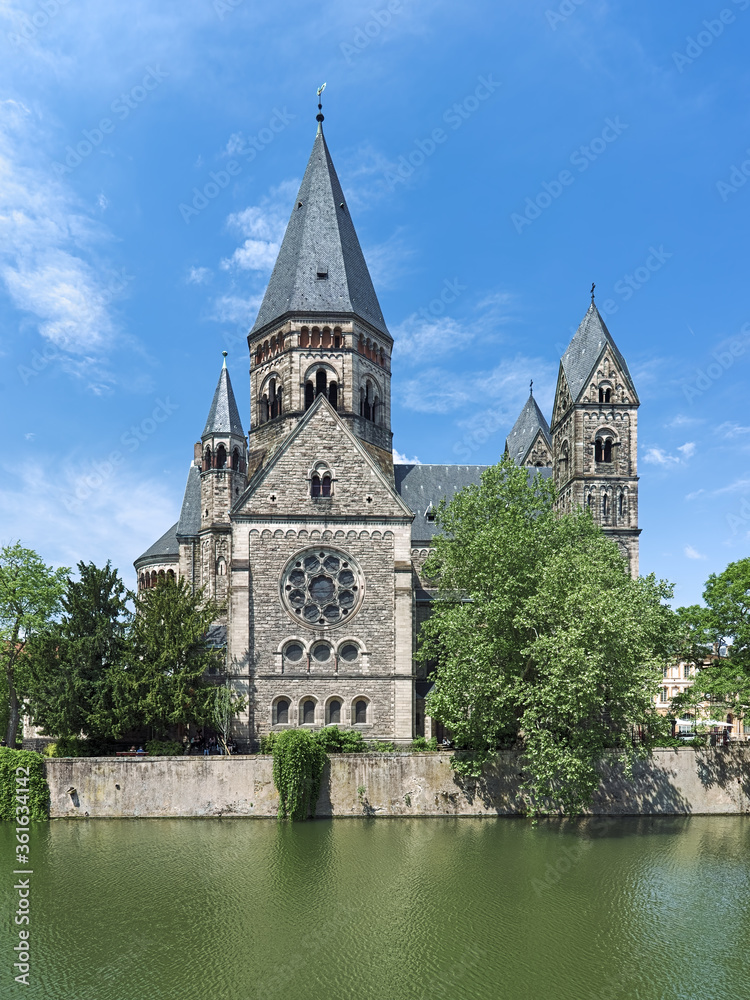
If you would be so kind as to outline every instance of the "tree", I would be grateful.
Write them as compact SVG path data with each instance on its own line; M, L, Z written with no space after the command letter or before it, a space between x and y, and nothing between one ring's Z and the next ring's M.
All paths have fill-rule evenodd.
M437 518L443 534L437 536L424 572L440 582L434 615L421 629L419 659L439 662L427 711L448 727L459 751L453 759L456 769L475 775L500 747L519 746L525 775L524 788L531 811L559 808L578 813L590 800L599 782L598 763L613 757L628 764L647 751L649 743L635 745L633 730L654 734L663 727L653 703L662 667L673 643L674 615L662 602L671 595L671 586L650 576L633 580L616 544L605 537L587 511L556 512L554 483L537 476L530 484L527 471L507 459L483 473L481 484L468 487L439 508Z
M113 700L118 719L118 733L149 725L157 736L165 736L173 725L193 722L203 724L211 720L215 687L204 674L211 668L223 669L224 654L210 646L206 638L210 628L224 609L212 599L206 599L202 590L193 592L183 578L175 581L168 578L139 595L137 609L129 630L126 664L113 674Z
M233 690L227 677L224 684L216 685L213 690L213 699L211 703L211 709L210 722L217 734L224 748L225 753L229 754L228 739L231 733L231 723L233 718L247 707L247 698L243 695L237 695Z
M680 708L695 704L707 697L713 702L721 704L725 710L745 716L750 710L750 557L730 564L721 574L710 574L703 595L705 607L695 606L678 609L683 658L697 667L694 691L686 692L676 707ZM725 648L727 655L720 655Z
M69 568L54 569L43 562L35 551L24 548L17 542L0 548L0 654L8 688L9 714L5 740L8 746L14 747L21 714L22 695L17 684L18 674L23 668L26 645L59 613L66 580Z
M79 581L68 580L62 602L63 615L60 621L51 623L30 643L28 651L29 683L28 698L33 719L48 735L59 737L82 735L91 738L110 736L117 724L112 695L112 673L122 667L127 645L127 631L133 617L127 602L134 596L127 591L117 571L108 562L104 568L78 562Z

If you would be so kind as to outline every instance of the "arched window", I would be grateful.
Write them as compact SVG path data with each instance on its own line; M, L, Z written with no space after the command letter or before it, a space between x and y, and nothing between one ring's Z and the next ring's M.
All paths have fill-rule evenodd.
M160 584L164 584L165 580L165 574L164 570L160 570L158 573L158 583Z
M321 369L316 372L316 384L315 395L326 395L327 379L326 370Z
M341 327L336 326L338 327L334 327L334 348L339 349L342 345Z
M308 347L310 343L309 328L306 326L302 326L300 333L300 347Z
M329 401L331 405L336 410L338 406L338 387L336 382L332 381L329 386Z
M612 463L612 452L613 448L612 439L608 437L597 436L595 443L595 461L598 463Z
M305 387L305 411L311 406L314 401L315 395L315 390L312 381L307 381Z
M261 399L260 404L260 423L263 424L269 420L269 410L268 397L264 394Z
M609 403L611 400L611 388L603 387L599 387L599 403Z
M274 706L274 715L273 724L281 725L285 725L289 723L289 713L290 703L288 699L284 698L279 698Z
M608 517L609 513L609 502L607 494L604 494L602 498L602 513L604 517Z
M322 335L322 348L330 348L332 344L332 341L330 328L324 327Z
M139 579L139 589L145 589L146 585L145 575L141 572Z
M151 577L150 586L152 588L156 587L157 583L157 575L156 571L152 571L151 573Z
M321 497L321 480L319 475L315 474L311 477L311 497Z
M216 574L221 577L226 576L226 561L222 558L218 558L216 565Z
M340 724L341 720L341 712L342 704L340 700L336 699L332 699L328 704L327 719L327 724Z
M216 458L216 469L224 469L226 466L227 456L226 449L224 444L220 444L217 449Z
M380 423L380 407L381 405L378 396L375 396L373 406L373 414L372 418L375 423Z
M277 416L276 391L276 382L274 378L271 378L268 384L268 401L269 419L273 419Z
M624 517L626 508L625 505L625 498L623 493L620 493L618 499L618 517Z
M587 499L587 506L590 511L593 507L593 495L589 492Z
M175 582L175 574L173 570L169 569L167 572L167 579L172 582Z
M239 471L240 467L240 459L239 450L235 447L232 453L232 471Z
M320 346L320 330L317 326L312 328L311 344L312 348L316 348Z
M354 705L354 724L367 724L367 710L368 706L366 701L363 699L358 699Z
M321 491L320 495L323 497L331 497L331 478L330 474L326 474L322 477L321 486Z
M362 415L368 420L373 420L372 397L372 386L371 381L367 380L364 391L362 407L363 410Z
M204 453L203 467L203 471L211 470L212 464L212 454L210 446L207 446Z
M306 725L312 725L315 721L315 703L312 699L307 699L302 703L301 710L301 724Z

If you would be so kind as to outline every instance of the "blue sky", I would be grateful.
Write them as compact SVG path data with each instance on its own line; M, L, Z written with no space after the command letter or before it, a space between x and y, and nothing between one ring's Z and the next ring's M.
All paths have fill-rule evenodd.
M325 81L326 134L396 347L393 369L393 444L400 454L426 462L494 463L534 378L535 393L549 416L560 356L588 306L591 281L611 332L630 365L642 403L639 415L641 569L675 581L677 603L699 600L706 575L749 553L750 497L748 385L750 322L747 279L750 148L750 0L616 3L604 0L424 2L413 0L261 4L246 0L135 0L118 6L85 0L8 1L0 9L0 378L4 435L0 505L1 541L19 538L56 565L111 558L132 585L132 560L176 520L187 471L210 404L225 348L243 420L249 421L246 331L254 319L314 137L317 86Z

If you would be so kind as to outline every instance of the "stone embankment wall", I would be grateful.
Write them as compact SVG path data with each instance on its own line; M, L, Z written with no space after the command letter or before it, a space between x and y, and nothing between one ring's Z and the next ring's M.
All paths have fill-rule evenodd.
M276 816L278 798L272 780L272 759L266 755L241 757L74 758L48 760L46 765L51 794L51 816L90 818L238 816L265 818ZM325 771L316 816L438 816L517 815L522 811L518 789L519 768L516 755L506 752L479 782L463 779L451 770L449 753L332 756ZM629 780L617 769L605 769L592 812L599 815L738 814L750 812L750 746L697 751L691 749L657 750L651 759L637 766L633 780Z

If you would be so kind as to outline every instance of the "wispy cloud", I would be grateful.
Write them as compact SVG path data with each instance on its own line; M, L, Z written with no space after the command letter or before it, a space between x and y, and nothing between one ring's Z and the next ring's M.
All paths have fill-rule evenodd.
M207 283L211 277L211 270L206 267L190 267L187 276L186 280L188 284L195 284L199 285Z
M266 274L270 272L278 255L288 219L290 207L299 185L298 180L288 180L273 188L257 205L252 205L228 217L227 224L229 229L240 233L245 239L230 257L220 262L223 269L237 268L241 270L257 271Z
M696 549L689 545L684 546L684 553L686 557L692 560L705 560L707 557L696 550Z
M729 439L748 434L750 434L750 426L744 426L734 422L725 422L717 427L717 433L723 437Z
M643 457L644 462L666 468L673 468L687 462L695 452L696 446L694 442L687 442L676 449L681 455L670 454L660 447L652 447L647 450Z

